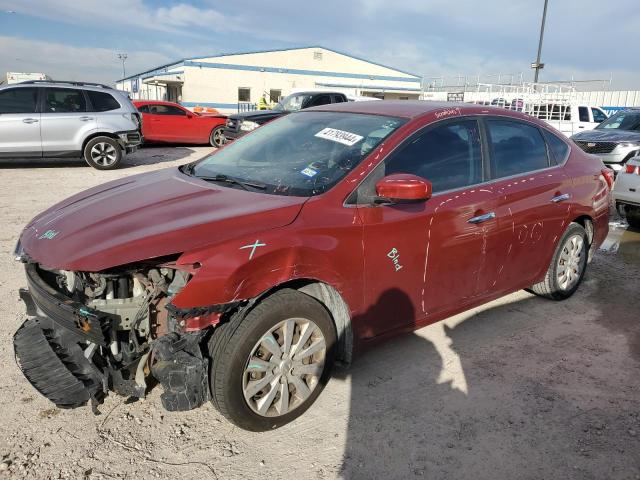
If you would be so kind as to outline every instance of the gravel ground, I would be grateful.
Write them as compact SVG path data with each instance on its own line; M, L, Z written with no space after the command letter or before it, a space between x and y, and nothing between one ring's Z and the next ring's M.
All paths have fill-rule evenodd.
M16 290L25 283L22 269L9 255L24 224L38 212L73 193L114 178L184 163L206 154L210 148L160 147L143 149L125 160L125 168L112 172L98 172L79 162L53 161L27 165L8 162L0 163L2 228L0 232L0 360L0 478L136 478L411 479L640 479L640 318L638 314L640 286L640 234L629 231L622 222L612 223L611 235L590 266L584 283L573 298L557 304L520 292L387 343L358 358L350 370L338 371L314 406L296 422L272 432L254 434L233 428L209 405L190 412L172 413L162 410L157 387L145 400L130 404L112 394L100 408L102 414L94 417L89 408L60 411L29 386L13 360L12 335L26 317Z

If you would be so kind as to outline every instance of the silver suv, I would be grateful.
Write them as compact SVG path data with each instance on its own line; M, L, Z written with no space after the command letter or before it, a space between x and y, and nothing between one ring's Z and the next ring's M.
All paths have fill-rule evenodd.
M89 165L97 169L106 170L118 168L124 154L135 151L142 141L140 115L126 93L111 88L105 85L79 82L28 81L0 87L0 158L69 157L83 157Z

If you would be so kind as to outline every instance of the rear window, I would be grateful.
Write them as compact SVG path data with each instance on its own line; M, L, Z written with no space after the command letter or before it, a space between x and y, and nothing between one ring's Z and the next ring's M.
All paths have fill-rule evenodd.
M490 139L490 145L493 153L492 159L494 178L501 178L547 168L549 164L545 142L538 128L524 123L504 120L488 120Z
M16 88L14 89L0 91L0 114L19 113L36 113L38 88Z
M568 145L562 140L557 136L547 130L543 130L543 133L548 145L550 151L552 155L552 159L556 165L562 165L566 160L570 149Z
M101 112L109 111L114 110L121 108L121 106L117 100L110 94L105 92L89 91L85 91L88 95L93 108L92 111Z

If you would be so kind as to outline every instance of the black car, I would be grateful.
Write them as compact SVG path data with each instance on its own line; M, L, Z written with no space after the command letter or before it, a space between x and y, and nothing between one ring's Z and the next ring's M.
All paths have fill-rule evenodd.
M224 136L227 141L232 141L257 128L263 124L292 112L311 107L335 103L347 102L348 100L345 94L336 92L300 92L289 95L280 101L273 110L256 110L239 113L228 117L224 131Z

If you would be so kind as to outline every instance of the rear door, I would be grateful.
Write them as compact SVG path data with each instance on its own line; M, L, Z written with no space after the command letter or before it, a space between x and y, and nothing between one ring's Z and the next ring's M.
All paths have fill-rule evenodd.
M97 130L97 119L95 113L87 111L87 100L83 90L70 88L45 87L42 102L42 125L41 130L43 154L52 156L80 151L83 139Z
M39 114L38 100L39 87L17 87L0 91L0 156L6 157L17 156L42 156L40 112Z
M488 253L485 273L489 290L510 291L529 285L547 267L558 240L566 227L570 212L572 185L553 155L545 140L545 132L536 125L525 121L500 117L488 117L485 121L493 182L491 188L497 195L496 217L501 232L512 232L504 246ZM564 142L554 135L556 141ZM559 160L563 165L566 158Z

